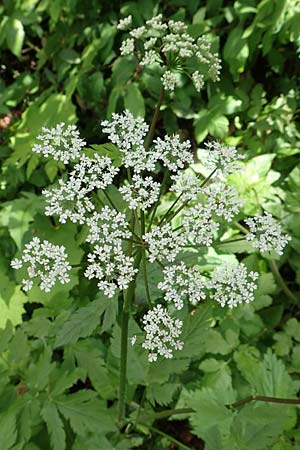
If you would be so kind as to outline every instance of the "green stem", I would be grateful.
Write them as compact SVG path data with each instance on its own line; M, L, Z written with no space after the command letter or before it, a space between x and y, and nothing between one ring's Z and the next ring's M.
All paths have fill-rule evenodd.
M164 96L164 89L162 88L160 93L158 101L155 109L150 128L148 135L146 139L145 145L145 149L148 150L152 142L154 136L156 124L157 122L160 109Z
M159 195L154 207L151 213L151 217L147 231L149 231L150 230L155 217L156 212L159 204L160 199L165 187L167 179L169 175L169 171L167 168L164 173L164 176L161 184L160 189Z
M123 425L123 421L125 416L126 394L127 380L127 364L128 342L128 328L129 316L131 307L134 297L135 290L136 276L130 283L127 289L123 298L123 306L121 324L121 338L120 361L119 395L118 423L120 427ZM134 264L134 268L137 269L139 268L141 259L141 251L138 251L135 257ZM134 230L135 222L135 216L136 215L132 214L130 226L131 230ZM128 251L128 256L131 256L133 251L133 243L130 241Z
M250 396L234 403L226 406L233 408L237 408L243 405L252 401L259 401L271 403L287 404L296 405L300 405L300 399L291 399L287 398L273 397L256 395L254 396Z
M119 212L117 208L106 191L104 189L103 192L105 196L110 204L115 210Z
M180 448L184 449L185 450L192 450L191 447L187 447L187 446L171 436L154 427L149 427L153 432L167 439L175 444Z
M298 304L299 302L292 292L285 283L285 282L280 273L277 265L275 261L273 260L269 260L269 265L272 272L276 281L282 290L289 299L294 303Z
M145 246L142 250L142 258L143 270L144 280L147 298L148 303L151 308L152 305L151 298L148 281L147 270L146 251ZM142 237L145 233L145 216L144 211L141 211L140 215L141 221L141 231Z
M168 209L166 213L164 215L159 223L159 226L161 226L161 225L166 218L167 218L169 214L178 202L182 196L183 194L181 193Z

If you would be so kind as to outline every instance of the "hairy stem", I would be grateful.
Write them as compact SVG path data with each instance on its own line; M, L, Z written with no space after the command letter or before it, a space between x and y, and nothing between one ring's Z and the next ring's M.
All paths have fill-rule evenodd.
M148 135L146 139L145 146L146 150L149 149L153 139L156 125L158 118L158 114L159 116L160 109L164 96L164 89L162 88L160 93L158 101L155 109L150 128Z

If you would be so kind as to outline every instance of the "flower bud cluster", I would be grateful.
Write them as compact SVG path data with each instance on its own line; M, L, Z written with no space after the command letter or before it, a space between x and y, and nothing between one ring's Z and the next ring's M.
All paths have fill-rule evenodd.
M166 309L162 307L162 305L158 304L143 317L144 332L146 333L145 340L142 345L145 349L149 350L148 359L151 362L156 361L159 354L160 355L168 359L173 357L173 350L182 350L183 346L183 342L178 339L181 336L183 322L178 319L173 319L168 313Z
M11 262L11 266L15 269L19 269L23 267L23 265L27 266L27 271L29 279L23 279L22 282L24 291L29 291L33 286L33 279L37 279L40 284L40 289L48 293L55 284L58 279L63 284L64 284L70 281L69 274L71 267L67 261L67 255L64 246L61 246L52 244L46 240L42 241L37 237L35 237L26 245L21 259L15 259Z
M144 66L158 64L162 70L163 74L161 79L164 89L173 92L178 83L178 79L175 74L177 72L182 72L187 74L192 80L198 93L204 86L204 79L210 78L213 81L219 81L219 76L221 67L221 63L217 53L213 52L211 44L205 36L195 39L189 34L187 25L180 21L169 20L168 22L163 22L161 13L151 19L146 21L146 24L137 28L129 30L130 37L125 39L121 46L120 52L122 56L129 55L136 53L139 58L139 65ZM132 17L128 16L127 18L121 19L117 27L123 30L131 27Z

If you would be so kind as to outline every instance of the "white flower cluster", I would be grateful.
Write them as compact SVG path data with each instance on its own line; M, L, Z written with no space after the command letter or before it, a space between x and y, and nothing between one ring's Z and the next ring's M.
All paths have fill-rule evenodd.
M197 195L201 192L201 184L198 177L194 173L185 171L175 175L171 175L171 179L173 180L173 184L171 185L170 190L180 195L183 202L197 199Z
M212 244L213 240L213 236L215 232L217 232L219 228L219 224L213 220L210 209L203 205L198 202L196 205L186 210L183 217L183 228L186 239L186 241L191 240L195 243L199 245L208 247Z
M218 82L221 67L221 63L217 53L213 52L211 44L205 36L195 39L189 34L187 25L180 21L170 20L164 24L161 13L151 19L146 21L146 25L133 29L129 32L130 38L125 39L122 44L120 49L121 55L130 55L134 54L135 48L135 40L141 41L136 48L139 48L139 62L141 66L159 64L163 71L162 82L164 89L173 92L178 83L178 80L174 72L181 72L192 73L191 78L198 92L204 87L204 76ZM126 29L131 25L132 16L121 20L118 26L119 29ZM203 74L197 69L198 67L205 73ZM141 44L143 47L141 51Z
M180 337L182 330L182 322L178 319L173 319L163 307L159 304L143 316L143 321L144 329L146 333L145 340L142 345L145 349L149 350L148 359L151 362L156 361L159 355L169 359L173 357L173 350L182 350L183 346L183 342L178 339Z
M249 232L246 237L247 240L252 242L252 246L262 252L267 252L274 251L281 256L285 247L291 239L291 237L282 233L281 225L274 219L270 213L265 212L263 216L257 214L255 217L247 219L245 221L249 228Z
M201 192L206 195L207 201L204 208L212 213L214 212L217 216L222 217L228 222L232 221L233 217L238 214L243 203L238 197L238 193L232 186L228 186L220 181L217 181L202 188Z
M75 125L71 125L65 126L65 123L61 123L50 129L42 127L42 133L36 138L42 142L34 145L32 151L36 153L40 153L47 157L52 156L56 160L62 161L65 165L71 161L77 159L80 155L82 149L87 143L79 137L79 132Z
M122 194L130 209L137 209L138 207L142 210L148 209L151 205L157 201L159 195L160 189L160 184L154 181L152 177L148 176L149 177L142 178L139 174L135 174L132 178L131 184L121 186L119 189L120 193Z
M238 155L236 148L232 146L225 146L221 145L218 141L204 143L208 151L208 157L206 163L207 168L211 170L216 170L216 173L224 176L224 177L238 169L240 169L240 165L237 159L242 159L242 155Z
M146 233L142 236L143 240L148 244L149 260L150 262L159 261L164 261L165 259L170 262L174 261L177 255L181 250L185 242L185 241L181 234L177 233L173 231L171 225L168 223L161 226L154 226L150 232Z
M64 246L55 245L45 240L41 242L38 237L34 237L31 242L25 245L25 248L21 259L15 259L11 262L11 266L15 269L19 269L26 265L29 279L23 279L22 282L24 291L29 291L33 286L33 278L37 278L40 283L40 288L48 293L55 284L58 279L63 284L64 284L70 281L69 274L71 267L67 261L67 255Z
M166 167L173 172L177 172L179 169L184 168L185 163L189 164L193 163L193 156L190 150L191 146L190 141L186 140L181 143L180 140L179 135L176 134L172 136L165 136L164 139L159 138L159 137L153 140L154 147L154 151L156 155L157 159L161 159Z
M100 245L96 245L93 249L92 253L88 253L88 262L89 264L85 272L85 276L89 279L95 278L99 280L98 285L99 289L103 291L104 295L110 298L113 297L117 289L127 289L130 283L134 278L138 270L133 268L134 261L132 257L129 257L124 254L120 241L118 239L113 243Z
M60 223L65 223L69 218L72 222L84 224L87 214L94 210L94 206L88 196L94 189L103 189L112 183L114 177L119 169L112 165L110 158L106 157L101 157L96 153L93 159L82 154L80 161L76 164L67 181L61 180L58 181L59 186L48 189L43 191L46 201L45 215L58 215Z
M113 244L124 239L128 239L131 237L131 233L128 228L128 223L127 223L125 214L117 211L107 206L102 208L100 213L96 212L90 217L86 219L86 223L89 229L89 233L86 239L86 241L92 244L96 242L99 244Z
M197 267L192 267L188 268L182 261L180 264L166 267L163 271L164 275L164 281L158 284L159 289L165 292L164 300L169 301L174 303L176 309L182 309L184 305L184 301L187 300L193 305L195 305L202 300L206 298L205 289L205 284L203 276L200 273Z
M236 265L228 263L224 263L213 270L211 278L207 285L210 290L210 294L211 298L221 304L223 308L226 304L230 308L236 307L239 304L248 303L254 300L254 291L257 287L256 283L253 282L258 278L258 273L251 271L248 273L246 266L242 263Z

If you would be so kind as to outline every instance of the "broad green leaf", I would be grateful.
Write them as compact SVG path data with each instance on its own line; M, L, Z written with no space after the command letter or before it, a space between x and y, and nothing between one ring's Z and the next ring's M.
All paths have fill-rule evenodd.
M27 371L26 376L26 381L29 387L35 391L43 391L47 385L49 381L49 377L56 364L51 362L52 355L52 351L46 347L36 363L31 363Z
M116 167L120 167L122 164L122 154L118 147L111 143L106 143L108 144L104 144L98 145L100 144L95 144L91 145L91 148L97 152L100 156L108 156L113 162Z
M15 56L20 57L23 44L25 36L25 33L22 22L18 19L16 18L10 17L7 22L6 25L6 35L7 43L8 47Z
M205 437L205 433L216 426L222 433L228 433L233 417L233 413L227 408L224 405L216 396L213 390L205 388L198 391L191 392L188 401L188 406L194 409L195 413L191 414L190 421L193 431L197 436L201 438Z
M129 110L135 117L144 117L145 115L145 106L144 99L136 83L130 83L127 87L124 96L124 104L125 108Z
M100 325L100 318L101 314L105 311L106 305L106 301L102 299L92 301L89 305L80 308L74 312L63 326L56 337L55 344L55 348L60 346L77 342L80 338L90 336L96 328L96 327Z
M196 357L196 355L200 359L206 350L203 345L206 339L207 334L211 324L212 313L211 304L207 303L208 304L200 304L194 312L193 315L189 315L184 323L182 335L182 339L184 343L184 357Z
M61 413L70 423L71 427L75 433L81 436L87 436L88 432L106 433L111 431L115 431L116 429L115 421L111 411L105 405L105 403L97 399L97 394L93 391L81 390L74 394L63 396L56 400L55 401L57 407Z
M151 404L155 405L155 403L162 406L166 406L171 403L172 400L176 392L179 388L181 384L169 383L160 384L156 383L151 383L147 388L146 395Z
M54 403L47 401L44 405L41 411L41 415L45 422L47 426L47 428L50 438L51 445L53 450L65 450L66 446L66 437L62 420Z
M238 75L244 71L245 64L247 59L249 55L249 49L247 41L243 36L243 28L235 27L229 34L226 42L224 48L224 60L228 63L230 71L235 79L238 79Z

